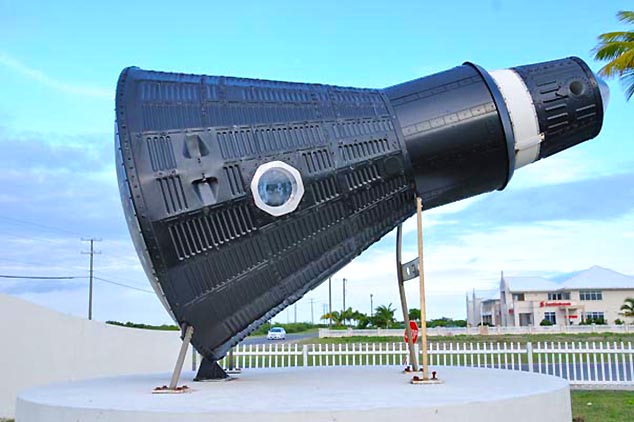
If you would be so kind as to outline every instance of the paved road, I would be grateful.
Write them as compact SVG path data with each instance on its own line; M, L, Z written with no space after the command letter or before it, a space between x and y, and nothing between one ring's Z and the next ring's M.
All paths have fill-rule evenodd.
M541 364L541 370L538 364L534 362L533 367L534 372L562 377L567 379L603 381L608 379L611 372L613 382L618 380L632 382L634 379L634 374L629 363L607 364L608 363L600 364L577 364L573 365L572 363L559 365L560 364ZM522 364L520 368L524 371L528 371L528 364ZM502 365L494 364L493 367L507 369Z
M266 336L248 337L239 344L263 344L290 343L294 343L301 340L318 337L318 332L314 331L314 332L303 333L289 334L286 335L286 340L267 340Z

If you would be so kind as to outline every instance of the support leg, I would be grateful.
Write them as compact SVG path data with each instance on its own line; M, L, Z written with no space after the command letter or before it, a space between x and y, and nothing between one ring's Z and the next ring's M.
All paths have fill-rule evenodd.
M227 374L220 366L217 362L204 357L202 360L200 367L194 381L200 381L217 380L229 378Z
M418 247L419 263L420 298L421 310L421 320L420 335L421 339L422 361L423 380L425 381L429 380L428 359L428 353L426 317L425 288L423 257L423 242L422 211L422 200L418 196L416 200L417 208Z
M418 370L418 366L417 357L414 349L413 338L410 325L409 314L404 285L401 257L402 253L402 224L399 224L397 228L396 252L397 274L397 278L402 309L406 332L408 340L409 361L412 369L416 373Z
M169 389L172 390L176 389L180 376L186 355L189 344L193 335L194 326L188 326L185 331L183 341L172 376L169 386Z

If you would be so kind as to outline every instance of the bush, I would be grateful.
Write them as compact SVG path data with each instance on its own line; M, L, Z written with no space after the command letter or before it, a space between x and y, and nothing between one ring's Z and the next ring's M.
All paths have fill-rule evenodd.
M624 321L620 319L617 318L614 322L616 326L617 325L623 325L624 323Z
M552 326L553 324L552 322L546 319L544 319L540 322L540 326Z
M466 327L466 320L455 320L451 318L444 317L430 320L427 324L429 328L438 327Z
M583 321L578 324L581 325L605 325L608 323L603 319L605 318L599 318L585 317L587 318Z
M129 321L125 323L117 321L106 321L106 324L114 325L119 326L130 328L146 329L151 330L176 331L181 329L175 325L170 325L164 324L159 326L139 323L134 323Z

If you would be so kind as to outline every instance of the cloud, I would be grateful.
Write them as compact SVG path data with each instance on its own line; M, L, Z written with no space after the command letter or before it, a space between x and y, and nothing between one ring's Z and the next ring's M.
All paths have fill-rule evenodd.
M427 236L425 243L425 276L429 318L447 317L465 318L464 294L473 289L489 289L497 287L501 271L508 275L523 276L555 276L599 265L627 274L634 274L634 263L627 251L634 249L634 210L624 215L605 220L555 220L526 224L509 224L481 229L465 230L448 240L441 235ZM342 278L348 278L346 305L369 313L370 294L374 294L374 306L391 303L397 310L396 315L401 315L396 278L396 269L393 240L385 238L333 276L333 306L336 311L342 307ZM325 283L300 302L298 310L300 320L309 319L309 299L314 298L319 309L328 302L328 289ZM405 282L409 308L419 307L418 279ZM416 239L412 237L405 240L406 260L416 255ZM284 311L276 319L281 322L287 321ZM442 224L429 230L444 230Z
M78 276L86 278L66 281L56 280L0 280L0 292L9 293L64 312L84 316L86 311L89 257L80 253L89 247L81 238L92 236L103 238L94 245L101 254L95 256L95 276L145 290L152 290L140 265L128 233L120 202L114 167L114 156L111 134L66 136L46 133L11 134L0 130L0 147L4 152L3 165L0 169L0 179L3 189L0 199L0 273L15 275ZM95 319L113 319L164 323L171 321L155 295L95 280Z
M58 80L49 76L40 70L34 69L5 53L0 52L0 65L5 67L23 76L55 90L69 94L83 96L98 98L109 99L113 98L112 90L101 88L77 85Z
M45 225L64 227L83 236L99 236L104 232L116 233L119 238L125 231L114 167L114 155L111 134L66 136L33 133L18 135L0 131L0 147L4 152L3 166L0 170L0 179L3 189L0 199L0 215L10 216Z
M464 294L467 290L496 288L502 269L507 275L540 276L555 276L599 265L628 274L634 274L634 262L626 252L634 247L634 171L554 184L542 184L538 186L509 187L505 192L494 192L423 213L426 287L430 318L443 316L465 318ZM394 253L394 231L334 275L334 310L342 307L341 278L348 278L346 305L369 313L369 293L374 294L374 305L391 303L400 312ZM417 256L416 221L413 217L405 222L403 260L407 261ZM405 283L410 307L418 307L419 296L417 279ZM327 283L306 296L317 300L318 306L328 303ZM308 299L303 299L298 306L300 318L305 319L308 311ZM277 319L283 323L287 318L283 312Z
M474 288L488 289L497 286L501 269L511 275L550 275L583 269L596 264L630 274L634 273L634 264L626 252L634 248L634 173L629 172L534 186L511 186L504 192L495 192L434 209L423 214L425 233L425 262L429 317L464 317L464 293ZM88 246L79 240L83 235L104 238L95 247L103 253L95 257L95 274L100 277L151 291L131 243L121 208L114 167L111 134L64 136L34 133L16 135L0 131L0 147L5 153L4 165L0 170L0 182L4 186L0 198L0 270L10 274L56 275L88 275L88 257L79 253ZM348 278L346 305L370 313L370 293L376 306L391 303L400 313L394 254L394 231L333 276L333 307L338 310L342 305L342 278ZM156 323L170 322L155 295L124 288L95 280L95 318ZM87 279L53 284L42 282L1 282L0 289L59 310L84 316L87 292ZM317 321L328 301L328 283L324 283L298 303L298 320L311 320L311 298L313 315ZM413 217L404 224L404 262L416 256L416 222ZM417 280L405 283L410 307L418 307L419 296ZM283 322L295 316L292 310L278 314L275 320ZM15 219L36 223L41 226L20 224Z
M484 195L478 205L454 214L453 217L470 226L499 226L507 224L530 224L541 221L560 220L602 220L620 217L634 209L634 172L615 174L577 181L519 189L511 188L506 191Z
M30 293L35 293L44 294L54 292L60 292L78 290L84 290L86 286L86 280L73 282L64 280L21 280L9 286L3 286L2 292L13 295L20 295Z
M513 188L523 188L565 183L570 182L593 178L598 176L597 169L601 167L601 163L598 160L587 153L586 145L569 149L562 153L538 161L520 169L516 170L509 186ZM600 170L602 174L608 173L603 169Z

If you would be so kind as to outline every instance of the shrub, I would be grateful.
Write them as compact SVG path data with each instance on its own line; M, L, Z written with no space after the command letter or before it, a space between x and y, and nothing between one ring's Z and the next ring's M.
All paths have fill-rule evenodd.
M593 325L591 324L598 325L605 325L608 323L603 319L605 318L599 318L585 317L587 318L578 325Z

